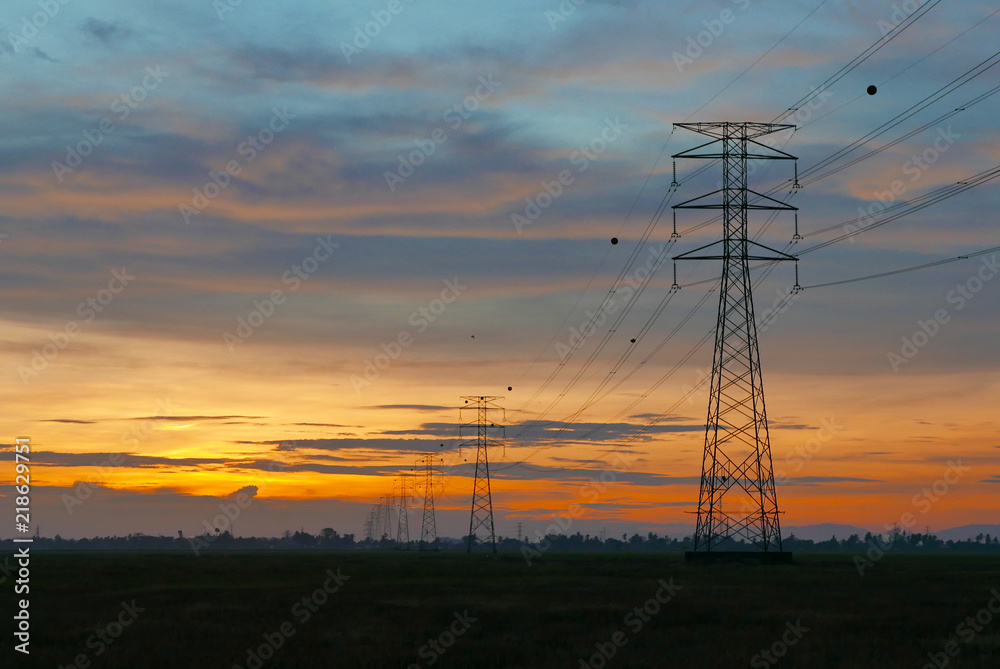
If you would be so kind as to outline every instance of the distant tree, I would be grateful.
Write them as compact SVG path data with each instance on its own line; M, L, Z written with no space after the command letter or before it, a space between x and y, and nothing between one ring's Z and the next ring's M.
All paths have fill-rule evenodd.
M298 531L294 533L292 538L293 542L299 545L306 546L315 544L315 537L303 531Z

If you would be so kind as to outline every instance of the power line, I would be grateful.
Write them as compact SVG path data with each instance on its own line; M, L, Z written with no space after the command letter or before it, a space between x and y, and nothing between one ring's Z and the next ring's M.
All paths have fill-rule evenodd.
M542 444L529 453L526 458L550 447L558 438L584 411L607 397L636 373L664 346L677 335L683 327L706 302L716 288L707 291L700 300L661 342L640 362L626 375L599 397L594 397L604 388L604 384L594 391L582 407L572 414L557 422L562 423L562 427ZM697 345L687 352L673 368L663 375L649 388L636 399L608 421L586 433L580 438L587 438L601 429L608 426L633 408L667 380L708 341L711 331ZM514 462L500 469L506 469L520 463ZM610 373L606 380L610 381Z
M902 70L887 78L878 82L877 85L880 89L885 85L921 63L952 43L959 39L986 21L1000 13L1000 8L963 31L929 53L925 55ZM861 93L848 101L804 125L810 125L819 121L831 115L862 98L868 97L866 93Z
M658 260L641 282L638 288L634 289L622 310L587 359L562 390L543 412L534 418L514 436L519 437L544 418L567 393L575 386L597 357L605 348L621 323L633 307L651 281L662 261ZM597 320L601 316L607 318L605 305L612 300L622 281L618 281L618 288L612 288L606 298L585 328L581 336L585 341L588 337L585 333L596 329ZM563 360L557 370L567 362L571 354L582 347L583 341L570 348L569 353ZM672 240L665 245L664 253L672 246Z
M676 335L679 330L705 302L714 290L714 288L706 293L702 298L665 339L623 378L597 400L591 401L594 396L610 381L610 377L617 372L621 365L658 317L672 296L672 292L668 294L637 336L631 346L627 347L623 355L605 378L601 385L591 395L582 407L562 421L563 426L541 446L532 451L527 457L533 455L539 451L549 447L568 426L573 421L593 404L604 399L633 375L655 355L666 343ZM666 374L651 388L640 396L611 420L611 423L644 399L651 392L664 382L692 355L702 346L711 334L711 331L695 348L687 354L675 368ZM588 368L596 356L593 354L571 383L549 407L533 421L521 429L517 436L523 435L527 430L541 422L544 417L554 406L558 399L564 396L575 384L576 379ZM694 176L704 171L719 161L713 161L701 169L696 171ZM770 168L770 163L762 176L766 176L767 172ZM791 134L785 141L785 145L790 140ZM597 428L588 434L591 434L601 428ZM757 233L758 238L763 230ZM510 467L518 463L511 463ZM613 327L609 333L614 332Z
M686 118L683 120L687 121L696 115L741 78L776 48L819 9L829 1L823 0L811 10L811 11L773 45L762 54L752 63L701 106Z
M973 182L978 182L974 185L980 185L979 179L987 177L995 179L996 173L1000 169L1000 165L978 173L958 182L937 188L925 194L910 200L904 200L888 205L882 210L870 213L860 217L814 230L801 236L808 238L837 229L844 229L849 225L853 224L857 225L862 221L876 218L896 210L914 206L952 191L964 184L969 186ZM863 232L875 226L865 226L856 229L858 233Z
M638 256L659 220L659 215L654 214L640 238L636 243L630 255L622 269L612 284L602 305L620 288L622 282ZM542 384L524 403L521 408L513 413L512 417L517 415L524 411L526 407L551 384L566 365L572 357L579 347L571 347L569 352L552 371ZM664 198L664 200L658 208L660 215L665 207L664 202L669 203L669 200L675 187L671 186ZM546 348L558 337L563 327L573 312L572 310L564 320L560 328L550 340ZM587 289L585 289L578 299L576 305L574 305L574 311L586 293ZM596 274L596 270L588 285L588 289ZM591 321L596 322L598 313ZM605 253L605 259L610 251L610 250ZM589 324L584 328L589 329L591 324ZM541 417L535 419L537 422ZM517 436L522 434L523 430ZM604 261L602 258L602 266Z
M966 180L958 182L952 186L937 190L926 199L918 198L921 202L903 211L861 228L851 230L835 238L819 243L800 251L799 255L809 253L839 242L880 226L910 215L935 204L1000 177L1000 165L973 176Z
M601 260L574 304L552 336L540 353L518 379L518 384L530 372L560 334L568 321L576 311L583 298L589 290L595 278L602 268L612 249L607 248ZM639 192L633 201L623 221L618 230L619 235L627 223L659 162L664 154L674 131L672 127L670 133L648 173ZM520 413L544 388L540 388L525 402L524 406L513 413L512 417Z
M988 70L1000 63L1000 51L998 51L947 84L875 129L823 160L802 172L801 177L806 177L847 155L893 128L981 75ZM808 184L820 177L814 177L803 183ZM825 172L822 177L829 176Z
M986 92L948 112L903 135L892 141L882 145L865 154L825 172L804 182L806 186L819 179L829 176L891 148L908 139L934 126L939 124L1000 92L1000 84Z
M801 290L832 286L881 278L921 270L972 258L1000 251L1000 246L996 246L990 248L936 261L875 274L824 283L803 286Z
M774 118L770 123L779 123L799 109L802 105L807 103L837 82L901 34L929 11L939 4L942 0L934 0L923 5L916 11L906 18L835 73L808 94L801 98L785 111Z
M590 367L593 363L598 355L603 351L610 339L630 312L632 308L651 279L656 267L654 267L624 308L615 322L608 330L602 340L560 394L551 402L547 408L526 425L522 427L515 437L520 437L530 429L543 421L544 417L548 415L555 406L579 381L583 375ZM648 320L646 325L642 327L632 343L631 341L632 346L626 348L622 358L627 359L631 352L648 331L652 324L660 315L668 302L671 295L668 294L654 312L653 316ZM668 190L649 225L653 226L659 219L676 190L674 183L671 188ZM568 355L553 372L540 389L532 396L532 400L541 392L568 361ZM596 392L598 392L609 380L610 375L614 374L623 362L621 358L619 364L615 366L602 383ZM567 420L566 426L568 426L568 422L574 420L584 410L589 407L589 400L581 409L571 415ZM701 169L696 171L692 176L684 180L685 182L699 174L719 161L714 160ZM625 268L626 272L634 263L634 258L640 246L638 243ZM653 230L649 227L642 241L644 243ZM617 288L613 287L608 294L609 300ZM770 163L761 178L765 177L771 166ZM790 141L792 134L786 139L782 146ZM619 279L616 285L620 282L624 274L620 274ZM773 220L773 216L771 220L766 224L764 230ZM666 340L658 346L656 350L663 346ZM668 244L676 241L676 238L672 238ZM576 350L575 348L570 351L570 355ZM687 323L687 317L681 322ZM759 236L763 231L763 229L756 235ZM596 321L598 313L593 320ZM565 427L559 431L560 434ZM701 227L703 224L694 227ZM645 361L639 364L645 364ZM553 441L555 437L549 440ZM607 396L606 393L602 398ZM618 387L619 383L614 387Z
M737 76L686 118L691 118L714 100L776 48L829 0L823 0L773 45ZM578 307L584 296L589 290L597 274L603 266L610 252L608 248L586 286L556 331L536 358L522 374L517 381L522 380L539 361L556 339ZM620 234L631 215L664 153L674 132L673 127L636 197L633 201L619 230ZM564 359L553 373L512 416L520 414L548 385L566 361ZM635 254L634 252L619 275L619 279L631 269ZM688 178L694 178L711 168L715 162L705 165ZM617 283L612 286L613 292ZM659 216L654 213L654 219ZM642 246L638 243L636 249Z
M714 335L714 327L706 332L699 341L686 352L678 362L637 398L610 419L582 435L579 439L586 439L612 424L625 414L630 411L683 367ZM650 422L618 446L602 453L609 454L623 448L646 433L670 415L681 403L686 401L703 386L708 377L698 382L678 400ZM526 459L551 446L554 439L549 439L546 443L536 448L520 461L509 464L501 469L508 469L514 466L524 465ZM717 288L715 285L703 297L681 323L686 323ZM772 310L778 313L793 297L793 293L787 293ZM755 290L778 263L769 263L769 269L753 283ZM636 366L632 372L601 397L598 402L606 397L638 370L640 366ZM678 331L679 327L639 364L644 364ZM571 466L559 467L558 470L571 470L599 461L594 459ZM701 283L712 282L718 284L719 279L715 278Z
M935 6L939 4L940 0L936 0L936 1L928 4L922 7L919 11L912 15L902 22L893 28L893 30L888 33L879 40L878 40L861 54L849 63L836 73L827 79L820 87L816 89L810 94L806 96L798 103L796 103L796 106L791 108L778 118L783 118L787 117L791 113L797 110L800 105L806 102L823 90L828 87L834 84L856 67L869 58L886 45L894 39L900 34L908 28L920 18L928 11ZM611 375L615 374L620 367L620 363L629 356L634 349L634 347L626 347L626 349L621 358L619 358L619 362L614 365L610 373L604 379L601 384L595 392L590 394L591 396L581 409L571 415L571 420L576 417L580 415L581 413L592 405L591 398L593 398L595 394L600 392L600 389L606 385L610 379ZM983 22L981 21L962 33L955 37L950 40L946 44L939 47L919 60L913 63L903 70L890 77L890 80L898 76L912 68L941 49L968 32L977 25ZM891 120L876 130L877 131L881 129L882 133L894 127L908 118L914 114L909 114L903 118L899 118L907 113L905 111L904 113L896 117L896 119ZM633 252L633 254L626 263L625 267L622 271L619 276L624 276L628 271L631 267L634 262L635 256L640 249L642 244L648 239L648 235L645 235L641 243L636 245L636 248ZM574 386L576 382L589 367L594 360L595 356L592 355L590 359L588 360L577 374L574 381L571 381L570 385L564 391L563 396L570 389ZM764 276L766 276L775 268L773 263L768 264L760 265L753 268L752 269L764 268L766 270ZM702 169L693 174L684 181L686 181L697 176L699 174L712 167L712 165L705 165ZM762 228L757 234L756 236L759 236L770 225L773 220L773 216L771 219L766 222ZM902 141L912 136L918 132L920 132L920 128L916 131L912 132L901 138L895 142L897 144ZM849 164L851 165L856 164L857 162L873 155L878 152L872 152L869 154L867 154L859 159L856 159ZM833 159L826 162L827 165L847 154L846 153L839 155L835 154L832 158ZM650 223L652 224L658 218L659 212L662 206L662 202L660 207L657 208L657 213L654 214ZM532 399L542 392L543 392L545 387L548 385L549 381L548 381L534 394ZM553 375L562 369L565 365L566 361L565 360L559 364ZM660 155L657 159L657 163L655 164L653 168L650 172L650 176L651 175L663 154L663 150L661 150ZM812 178L813 179L809 182L813 182L828 175L829 174L823 174ZM697 229L706 225L712 221L706 221L706 222L693 227L691 230ZM958 88L958 86L956 86L950 90L945 91L938 99ZM690 284L685 284L685 287L704 283L708 283L710 281L703 281ZM629 211L629 216L631 213L634 208L635 204L638 200L638 195ZM614 293L613 292L617 283L613 284L612 288L609 292L609 295ZM648 182L650 177L648 175L647 178L643 185L644 190ZM977 76L983 72L979 72L969 78L969 81ZM621 382L617 383L609 392L613 392L613 390L619 386ZM579 304L581 300L579 298L574 306L574 311ZM772 193L779 189L780 186L775 188L767 193ZM831 112L820 118L824 118L837 110L836 109ZM716 98L718 95L717 93L715 97L714 95L709 101L710 102ZM789 197L794 196L794 191L789 193ZM546 348L555 340L555 336L549 343ZM608 393L606 393L600 398L602 399L607 396ZM912 113L917 113L923 109L922 108ZM956 113L957 112L949 112L949 115ZM965 81L958 85L962 85L968 81ZM785 301L790 298L786 295ZM665 199L671 194L669 192ZM512 463L511 467L512 466L518 463ZM604 259L602 259L602 264L603 266ZM564 322L568 321L568 315L567 318ZM604 257L607 258L607 252ZM709 103L705 103L704 107ZM925 125L923 129L927 129ZM910 111L914 108L911 107L911 110L907 110ZM641 189L640 196L641 196L642 191ZM590 284L588 281L588 288ZM603 351L603 345L601 348ZM973 71L976 69L974 67ZM522 434L524 431L522 429ZM626 221L628 217L627 215ZM714 220L718 220L717 218ZM818 9L819 7L815 8ZM582 294L581 297L582 300Z
M961 75L875 130L803 171L800 176L805 177L853 151L895 127L932 104L975 78L998 63L988 63L1000 54L999 51ZM958 107L889 143L854 159L846 164L826 171L802 182L802 185L808 185L876 155L932 126L960 113L997 93L1000 87L995 87ZM682 234L687 234L719 220L722 216L716 216L686 230ZM782 186L776 186L763 194L770 195L779 190ZM960 80L980 68L984 68L964 81ZM928 101L920 109L915 108Z

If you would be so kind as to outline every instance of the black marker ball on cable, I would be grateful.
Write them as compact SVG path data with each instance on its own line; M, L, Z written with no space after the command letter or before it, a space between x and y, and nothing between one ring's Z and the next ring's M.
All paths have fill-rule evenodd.
M871 96L875 95L877 92L877 87L874 85L869 85L867 88L867 93Z
M612 245L617 245L619 240L618 239L617 237L612 237L611 240Z

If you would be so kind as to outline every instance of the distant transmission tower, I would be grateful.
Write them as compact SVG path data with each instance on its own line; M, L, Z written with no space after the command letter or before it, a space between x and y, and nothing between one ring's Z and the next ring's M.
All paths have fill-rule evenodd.
M424 473L424 497L423 512L419 550L435 547L437 540L436 522L434 502L434 465L443 461L441 457L428 453L417 460L417 466L423 465Z
M467 552L471 552L474 542L478 542L477 533L482 527L487 535L483 543L488 539L492 551L496 553L496 544L489 474L488 449L502 444L490 438L490 434L498 432L503 436L504 428L491 420L491 416L499 414L501 421L505 420L505 411L496 402L504 398L499 396L462 396L467 406L461 406L461 412L475 410L476 414L476 421L460 426L463 436L474 429L476 433L476 439L463 444L469 446L476 444L477 455L468 540Z
M371 541L375 541L375 528L377 513L377 506L375 506L369 512L364 523L364 531L366 540Z
M396 541L404 546L408 546L409 542L408 508L409 491L408 478L408 474L402 474L397 477L399 493L397 498L398 502L398 516L396 536Z
M798 211L793 207L748 189L748 160L758 161L776 159L795 160L794 156L760 143L758 137L794 128L793 124L727 123L678 123L675 127L691 130L713 140L672 157L721 160L723 172L722 189L675 205L674 209L722 209L724 226L724 239L677 256L673 260L723 260L706 433L693 553L706 552L740 538L765 551L782 551L782 545L754 313L749 261L798 261L795 257L751 241L748 234L748 210ZM728 505L723 509L724 496Z
M376 541L381 541L381 539L389 537L392 531L392 525L391 518L393 502L393 495L384 495L380 497L377 515L376 524Z

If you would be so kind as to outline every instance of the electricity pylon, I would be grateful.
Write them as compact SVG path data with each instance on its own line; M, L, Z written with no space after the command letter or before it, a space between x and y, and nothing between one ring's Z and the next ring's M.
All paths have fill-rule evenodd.
M364 531L366 540L370 542L375 540L374 539L377 511L377 505L371 509L364 523Z
M462 406L460 411L476 410L476 421L462 425L459 432L463 435L474 428L476 432L476 439L462 445L476 445L477 455L468 540L467 551L471 553L474 541L478 539L475 532L484 527L492 551L496 553L496 545L490 483L488 449L502 444L489 437L491 433L499 432L502 438L504 431L504 427L491 420L490 416L499 413L501 421L505 420L505 411L496 402L504 398L500 396L463 396L466 406Z
M377 511L376 524L376 541L380 541L389 536L392 530L391 518L393 499L393 495L382 495L380 499Z
M381 526L382 512L381 514L382 506L382 499L380 496L378 503L375 504L372 510L372 536L374 541L376 542L380 541L382 537Z
M783 551L761 374L749 261L797 261L797 258L748 239L748 212L752 210L797 211L797 208L748 189L748 160L797 159L789 154L755 141L762 136L793 128L793 124L725 123L680 123L674 125L713 139L672 157L721 160L723 173L722 189L674 205L673 209L721 209L723 213L724 239L677 256L673 260L723 260L705 443L693 551L708 551L740 537L766 551ZM729 512L734 502L741 507L738 516ZM724 496L728 504L725 512L722 507Z
M398 517L396 537L397 543L409 547L408 502L409 494L408 475L404 473L397 477L399 493L397 498L398 500Z
M423 512L419 550L435 547L437 541L436 522L434 502L434 465L443 461L440 457L432 454L428 454L418 459L416 463L417 466L423 465L425 474L424 485L425 493L424 497Z

